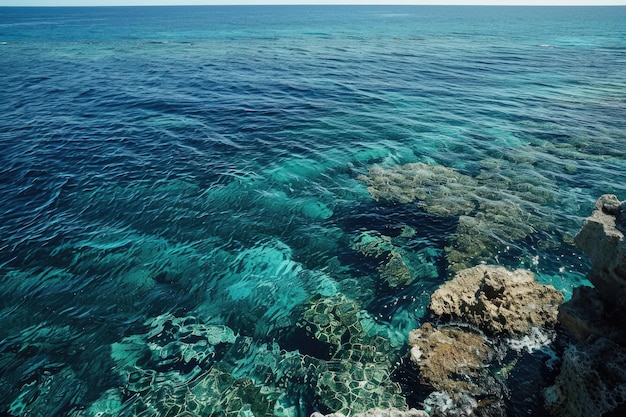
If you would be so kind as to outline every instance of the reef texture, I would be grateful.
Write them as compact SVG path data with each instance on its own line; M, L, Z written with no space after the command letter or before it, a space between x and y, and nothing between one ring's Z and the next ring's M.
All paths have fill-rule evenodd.
M556 322L558 307L563 301L563 295L551 286L541 285L536 281L532 272L520 269L513 271L500 267L481 265L458 272L453 279L442 285L432 296L429 308L437 315L445 319L469 323L492 335L511 336L530 333L533 327L552 327Z
M626 228L626 206L613 195L603 195L596 203L595 209L575 238L575 242L588 256L593 266L587 277L594 287L580 287L574 290L572 299L560 306L558 320L573 337L573 342L564 351L561 368L554 385L544 390L546 406L552 415L558 417L593 417L626 415L626 330L623 319L626 308L626 244L623 239Z
M371 336L365 332L361 323L362 313L355 302L339 294L331 297L317 297L308 302L302 317L302 321L298 324L320 349L329 353L329 361L318 366L314 391L318 407L328 412L347 413L362 413L374 407L408 410L405 400L402 396L400 385L389 379L394 366L387 353L393 349L383 337Z
M494 258L499 252L507 250L507 242L519 241L538 231L548 231L553 227L552 214L544 211L548 204L557 202L559 194L552 190L548 179L524 177L508 171L497 163L485 163L478 175L474 176L464 174L454 169L439 165L431 165L419 162L392 166L375 165L365 174L358 178L368 184L368 190L373 200L404 204L415 204L426 212L440 216L456 217L458 224L457 229L445 248L451 271L457 271L472 266L481 261L493 262Z
M438 255L437 251L431 248L426 248L407 250L405 248L410 239L415 235L415 230L405 224L400 235L394 238L371 231L364 231L354 237L351 243L351 249L379 263L377 269L382 281L392 288L408 286L417 279L430 279L439 277L435 264L435 260Z
M564 353L560 372L556 379L555 384L543 391L547 407L553 416L566 417L599 417L609 413L615 416L621 416L626 415L626 408L624 402L626 398L626 350L609 339L599 338L590 343L569 346Z

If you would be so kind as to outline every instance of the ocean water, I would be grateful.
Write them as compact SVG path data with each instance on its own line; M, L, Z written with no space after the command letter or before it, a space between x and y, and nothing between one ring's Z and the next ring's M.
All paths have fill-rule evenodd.
M424 321L430 293L462 267L485 263L533 270L540 282L556 286L569 298L573 287L584 283L589 264L571 240L601 194L612 193L626 200L626 7L577 8L341 6L245 7L0 8L0 414L11 416L94 416L255 415L306 416L315 411L362 410L375 406L420 406L422 400L395 371L407 350L407 333ZM537 398L513 392L509 415L540 415ZM517 367L511 373L513 391L522 390L532 371Z

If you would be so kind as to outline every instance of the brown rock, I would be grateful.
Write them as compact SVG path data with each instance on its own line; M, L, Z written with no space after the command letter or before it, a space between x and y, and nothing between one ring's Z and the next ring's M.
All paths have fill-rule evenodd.
M585 252L592 264L592 269L588 276L588 278L598 290L603 300L608 314L621 315L626 313L626 245L624 238L623 228L618 222L618 218L623 217L622 206L614 195L603 195L596 204L596 209L585 221L582 228L574 239L577 245Z
M481 389L476 379L485 372L485 365L493 360L494 352L484 337L479 334L452 327L440 329L436 329L429 323L425 323L419 329L411 331L409 335L409 344L411 345L410 358L419 367L421 382L438 390L449 392L464 392L478 393Z
M467 322L490 334L501 335L516 335L529 333L533 327L552 327L556 321L558 307L563 301L563 295L553 287L539 284L535 279L532 272L524 270L507 271L506 268L481 265L458 272L452 280L442 285L432 296L429 308L437 315L450 320Z

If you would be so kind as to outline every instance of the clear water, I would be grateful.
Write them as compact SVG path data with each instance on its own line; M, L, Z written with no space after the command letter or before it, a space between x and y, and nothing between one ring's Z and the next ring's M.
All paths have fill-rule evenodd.
M488 263L532 269L541 282L554 285L568 296L584 279L588 265L571 240L600 194L613 193L626 199L626 8L356 7L300 7L0 8L0 413L7 415L194 415L307 415L315 410L336 411L348 400L355 409L404 401L387 378L406 348L406 336L424 317L429 294L455 271L448 250L462 241L459 212L446 215L435 209L440 201L475 205L462 215L475 220L490 212L477 231L486 248L462 259L464 264ZM411 162L444 169L462 179L453 190L434 183L421 190L434 198L403 203L390 198L374 201L367 185L374 169L390 170ZM410 272L410 281L394 285L384 279L383 267L391 250L401 255ZM377 256L359 246L364 238L382 250Z

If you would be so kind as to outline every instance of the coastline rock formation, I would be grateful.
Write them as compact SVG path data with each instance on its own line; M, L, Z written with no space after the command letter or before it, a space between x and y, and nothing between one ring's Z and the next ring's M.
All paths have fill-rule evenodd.
M604 195L597 201L595 209L591 216L585 220L584 225L575 238L575 242L587 255L593 267L588 275L589 281L594 285L602 299L609 315L623 314L626 310L626 243L623 238L626 230L626 202L620 203L615 195Z
M456 327L444 327L436 329L429 323L425 323L418 329L409 333L410 359L419 369L420 384L436 389L423 403L432 416L449 416L465 414L492 417L505 415L502 386L490 371L489 364L496 358L496 352L487 339L481 334Z
M586 219L582 228L573 240L588 256L593 266L587 277L594 287L580 287L575 290L572 299L561 306L558 317L559 322L573 337L573 342L564 350L561 368L554 385L544 390L546 406L554 417L591 417L626 415L626 328L623 319L626 308L626 243L624 239L626 228L626 202L621 204L615 195L603 195L597 202L593 214Z
M459 272L452 280L445 283L432 295L429 308L438 316L449 320L466 322L492 335L510 336L529 333L533 327L553 327L556 322L558 307L563 301L563 295L553 287L541 285L536 281L533 273L526 270L509 271L501 267L479 265Z
M441 324L436 328L428 322L409 334L409 362L416 367L419 378L417 384L432 392L423 401L431 416L463 416L486 417L505 416L507 391L504 381L506 374L516 365L518 353L510 342L522 338L532 338L546 328L551 329L556 323L558 305L563 302L563 295L552 287L539 284L531 272L523 270L510 271L502 267L481 265L458 272L453 279L444 284L432 295L429 309ZM549 343L551 339L547 336L544 343Z

